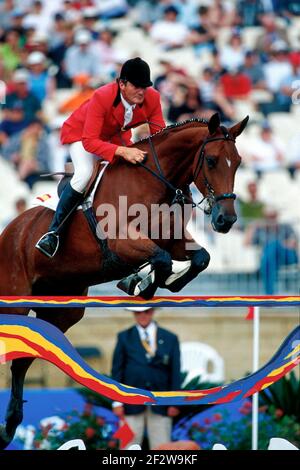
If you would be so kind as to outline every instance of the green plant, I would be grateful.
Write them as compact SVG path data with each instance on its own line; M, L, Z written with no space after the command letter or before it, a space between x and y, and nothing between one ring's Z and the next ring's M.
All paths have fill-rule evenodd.
M276 382L266 389L260 392L260 403L263 405L274 406L277 410L281 410L283 415L291 416L295 417L298 423L300 423L300 381L295 374L293 370L289 375L283 377L283 378Z

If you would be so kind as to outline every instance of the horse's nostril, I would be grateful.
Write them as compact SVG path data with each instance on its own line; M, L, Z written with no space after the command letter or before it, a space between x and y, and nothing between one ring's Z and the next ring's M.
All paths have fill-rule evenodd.
M224 225L224 218L222 214L220 214L217 218L217 224L220 226Z

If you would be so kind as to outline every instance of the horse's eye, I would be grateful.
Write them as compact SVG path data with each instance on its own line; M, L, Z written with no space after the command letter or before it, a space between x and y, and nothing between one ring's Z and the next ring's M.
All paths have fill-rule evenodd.
M214 157L208 157L210 156L206 157L207 164L209 169L211 169L215 168L217 161Z

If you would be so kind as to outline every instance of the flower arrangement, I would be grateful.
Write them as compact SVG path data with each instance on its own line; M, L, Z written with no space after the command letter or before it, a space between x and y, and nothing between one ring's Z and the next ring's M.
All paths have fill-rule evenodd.
M251 416L252 406L250 401L246 401L239 410L240 415L240 419L234 421L230 420L228 411L213 414L210 418L205 418L201 423L196 415L187 429L187 434L188 438L198 443L202 449L210 449L214 443L221 443L231 450L251 450L251 441L252 425ZM267 449L270 438L275 436L286 439L298 447L300 447L300 425L294 417L288 416L283 414L282 410L264 406L260 408L259 419L259 443L258 448L262 450Z
M43 419L40 423L40 427L37 430L30 425L30 429L22 428L18 431L18 440L22 441L24 445L24 449L41 450L55 450L68 441L74 439L83 439L87 450L96 450L119 449L119 441L113 438L116 427L115 423L110 422L102 417L96 414L92 405L87 403L81 413L75 410L62 417L55 416Z

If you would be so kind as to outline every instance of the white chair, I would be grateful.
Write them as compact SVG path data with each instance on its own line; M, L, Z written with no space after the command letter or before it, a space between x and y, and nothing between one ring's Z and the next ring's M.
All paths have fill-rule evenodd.
M209 382L216 383L223 382L225 377L224 364L224 360L215 349L208 345L200 342L183 342L180 344L181 360L181 372L188 372L184 382L186 384L195 377L201 376L201 382Z

